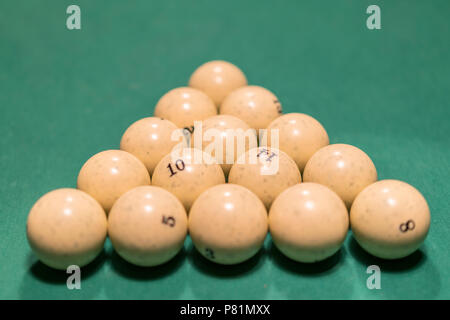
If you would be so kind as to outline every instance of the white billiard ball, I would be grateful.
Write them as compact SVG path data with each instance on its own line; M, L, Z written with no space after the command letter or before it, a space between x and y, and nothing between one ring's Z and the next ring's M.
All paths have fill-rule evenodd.
M213 101L206 94L199 90L188 87L179 87L171 90L160 98L155 108L154 115L161 118L166 119L172 122L180 128L184 128L191 129L195 121L200 121L217 114L217 110Z
M225 183L225 177L222 168L210 156L198 149L190 148L184 148L175 153L171 153L167 155L159 162L154 171L153 178L153 185L161 187L174 194L183 204L188 211L195 199L205 190L215 185Z
M375 256L387 259L396 259L406 257L418 249L426 237L430 226L430 210L424 197L416 188L404 182L396 180L381 180L366 187L354 200L350 213L350 224L355 238L363 249Z
M32 250L43 263L53 268L63 270L72 265L83 267L95 259L103 248L107 233L107 220L105 212L99 203L87 193L76 189L65 188L52 191L42 196L33 206L29 214L27 222L27 237Z
M282 114L281 104L276 96L269 90L259 86L246 86L235 90L228 95L220 106L220 114L225 114L237 117L246 122L250 127L256 129L259 133L259 129L264 129L275 119Z
M273 148L259 147L250 150L238 159L231 169L228 178L228 182L244 186L256 194L263 202L268 210L272 202L280 193L289 187L301 182L301 175L297 166L293 160L284 152Z
M205 63L197 68L190 77L189 84L190 87L200 90L207 94L214 102L218 108L226 96L231 92L236 89L247 85L247 79L243 72L236 66L229 62L218 60Z
M187 215L183 205L173 194L161 188L153 186L141 186L128 191L117 200L111 210L108 217L108 234L114 248L119 255L127 261L138 266L154 266L162 264L173 258L181 249L187 234Z
M175 124L168 120L155 117L147 117L135 122L127 128L121 139L120 145L120 149L130 153L137 157L146 167L151 175L159 161L166 155L171 152L173 148L183 141L179 139L172 139L175 131L180 130Z
M288 154L297 164L302 173L307 162L315 152L329 144L329 138L327 133L323 126L315 119L309 115L298 113L290 113L280 116L271 122L266 129L266 133L259 145L272 146L271 140L275 138L272 134L272 130L278 130L278 140L273 142L279 144L278 148Z
M77 188L88 193L93 197L102 205L106 212L110 210L115 201L125 192L135 187L143 185L147 185L151 184L149 172L141 161L133 155L127 152L120 150L108 150L96 154L86 161L79 173L77 181Z
M348 209L350 209L352 203L356 196L367 186L377 180L377 172L374 164L367 154L357 147L345 144L331 144L320 149L308 160L303 173L303 182L315 182L327 186L338 194L342 198Z
M330 189L317 183L302 183L291 187L282 192L274 201L269 212L269 223L270 233L277 248L286 256L298 262L311 263L323 260L331 256L339 250L345 240L349 225L348 212L345 205L338 195Z
M225 115L217 115L202 121L202 132L200 137L194 127L193 139L191 139L191 146L195 147L197 145L205 152L211 155L221 166L226 176L238 157L250 149L257 147L257 136L255 130L253 130L242 120L233 116ZM196 143L197 136L201 139L200 143Z
M208 189L202 193L194 203L189 214L189 230L191 238L197 250L206 258L216 263L223 264L236 264L252 258L261 249L268 230L267 211L259 198L249 190L241 186L232 184L221 184Z

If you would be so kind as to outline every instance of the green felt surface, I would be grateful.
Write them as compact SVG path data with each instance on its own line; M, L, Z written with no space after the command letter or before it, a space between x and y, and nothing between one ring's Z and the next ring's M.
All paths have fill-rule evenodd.
M368 1L364 0L316 1L210 1L49 1L1 0L0 8L0 299L79 299L151 298L234 299L382 299L407 298L450 299L449 249L450 231L449 159L450 155L450 46L449 1ZM302 265L285 259L273 248L269 236L262 252L250 261L234 267L213 266L197 254L188 238L183 252L167 265L151 269L136 268L122 261L107 242L104 253L91 265L82 271L82 289L70 291L65 286L66 275L49 269L37 261L26 241L25 227L28 210L40 196L55 188L75 186L78 171L86 159L104 149L117 148L122 133L134 120L151 115L157 99L170 89L187 83L190 74L199 64L212 59L227 59L242 67L251 83L265 86L277 94L286 112L304 112L317 118L327 129L332 143L348 143L360 147L372 157L381 179L392 178L403 180L417 187L428 200L432 216L430 233L421 249L407 259L394 262L380 261L364 253L349 234L341 253L318 265ZM82 12L82 31L66 30L66 7L73 3L80 5ZM382 30L371 31L366 28L366 9L369 4L379 4L382 11ZM381 266L381 290L368 290L366 268L372 264Z

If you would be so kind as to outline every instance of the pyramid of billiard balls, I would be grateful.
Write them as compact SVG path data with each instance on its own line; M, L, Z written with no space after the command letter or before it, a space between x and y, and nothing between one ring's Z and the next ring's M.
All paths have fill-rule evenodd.
M426 201L419 191L407 183L396 180L378 180L375 165L367 154L357 147L346 144L329 144L328 134L319 121L303 113L283 114L280 101L275 94L263 87L248 84L246 77L238 67L226 61L210 61L198 67L191 76L187 87L174 88L160 98L155 107L154 116L141 119L130 125L124 133L118 150L107 150L94 155L84 163L78 175L77 188L61 188L43 195L32 207L27 220L27 235L31 248L43 263L55 269L65 269L71 265L86 266L100 253L108 235L116 252L128 262L140 266L156 266L171 260L182 248L188 232L196 249L207 259L219 264L237 264L249 259L260 250L269 230L274 244L284 255L298 262L311 263L326 259L338 251L343 243L350 227L359 245L372 255L387 259L398 259L413 253L425 239L430 225L430 212ZM211 132L215 132L213 145L224 147L206 151L212 142ZM240 136L244 142L239 151L233 143Z

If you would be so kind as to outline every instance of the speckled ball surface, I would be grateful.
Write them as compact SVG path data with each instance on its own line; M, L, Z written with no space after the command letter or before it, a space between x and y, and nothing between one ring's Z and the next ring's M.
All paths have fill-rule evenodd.
M257 253L262 246L268 230L267 212L261 200L249 190L241 186L232 184L222 184L213 187L202 193L194 203L189 214L189 230L191 238L197 250L208 260L221 264L236 264L249 259Z
M175 131L180 130L175 124L168 120L155 117L148 117L135 122L127 128L121 139L120 145L120 149L130 153L137 157L146 167L150 174L152 174L158 162L166 155L171 152L172 148L183 141L179 139L172 139L172 135Z
M127 261L138 266L154 266L162 264L173 258L182 248L187 232L187 214L181 202L169 192L161 188L153 186L141 186L127 192L118 199L110 211L108 218L108 234L114 248L119 255Z
M197 143L201 147L203 151L215 158L222 168L225 174L228 175L232 165L235 163L236 159L250 149L257 147L257 136L255 130L253 130L242 120L233 116L227 115L218 115L208 118L202 122L202 133L199 137L202 143ZM191 140L191 145L195 147L196 132L194 132L194 139ZM216 144L221 148L216 153Z
M272 148L262 147L251 149L238 159L237 163L232 166L228 178L228 182L244 186L256 194L263 202L268 209L274 199L283 191L289 187L301 182L301 175L297 166L293 160L285 152Z
M96 154L86 161L79 173L77 181L77 188L88 193L93 197L102 205L106 212L110 210L115 201L124 193L129 190L138 186L151 184L149 173L143 163L133 155L127 152L119 150L108 150Z
M272 238L277 248L286 256L298 262L311 263L321 261L335 254L341 247L347 235L349 224L348 212L345 205L338 195L330 189L322 185L314 183L302 183L291 187L282 192L274 201L269 212L269 227Z
M225 177L222 168L209 156L200 150L192 148L185 148L174 154L168 154L162 159L156 167L153 176L153 185L161 187L174 194L183 204L187 212L196 198L205 190L215 185L225 183Z
M172 122L180 128L190 128L194 125L194 121L200 121L217 114L217 109L211 98L201 91L190 87L180 87L171 90L160 98L155 108L154 115L161 118L166 119Z
M314 182L325 185L334 191L341 197L348 208L350 208L352 203L355 198L364 188L377 180L377 172L375 166L369 156L360 149L351 145L345 144L333 144L322 148L315 153L309 160L306 165L303 174L303 178L304 182Z
M212 99L216 105L218 107L229 93L236 89L247 85L247 79L243 72L236 66L228 62L219 60L215 60L206 63L197 68L190 77L189 86L200 90L207 94Z
M276 96L269 90L259 86L245 86L230 93L223 102L220 107L220 114L228 114L239 118L247 123L250 127L258 130L266 128L270 123L272 121L282 114L281 104Z
M358 195L353 203L350 214L351 227L355 238L363 249L375 256L386 259L396 259L405 257L417 250L426 238L430 225L430 211L427 202L421 193L412 186L404 182L396 180L382 180L368 186Z
M272 138L272 130L278 130L278 135L279 139L275 143L279 144L278 148L288 154L297 164L302 173L307 162L315 152L329 144L329 138L327 133L323 126L315 119L308 115L300 113L290 113L288 114L282 115L271 122L266 129L267 129L267 133L262 140L266 140L260 145L273 146L271 140L275 138L275 134Z
M85 266L96 258L103 248L107 233L107 220L105 212L98 202L86 193L76 189L64 188L52 191L42 196L34 205L29 214L27 222L27 238L32 249L39 259L48 266L56 269L65 270L69 265Z

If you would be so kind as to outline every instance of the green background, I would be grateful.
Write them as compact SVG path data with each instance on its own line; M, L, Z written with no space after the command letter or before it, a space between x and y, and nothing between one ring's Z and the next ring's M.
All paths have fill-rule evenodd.
M450 231L449 198L450 108L450 2L446 0L420 1L341 0L337 1L210 1L26 1L1 0L0 8L0 298L15 299L43 298L92 299L140 298L147 299L241 299L403 299L407 298L450 299L449 249ZM66 274L49 269L37 261L27 244L25 227L28 211L40 196L55 188L74 187L79 169L90 156L102 150L117 148L122 133L135 120L151 115L157 99L170 89L186 84L191 73L198 65L213 59L224 59L241 66L251 83L269 88L279 97L285 112L304 112L317 118L327 130L332 143L348 143L360 147L370 155L377 167L380 179L391 178L403 180L417 187L428 200L432 216L430 233L420 251L401 261L389 262L376 259L364 253L349 234L341 252L325 262L313 265L295 263L283 257L272 246L269 235L261 253L246 263L232 267L215 266L199 257L188 238L184 249L174 260L163 266L147 269L136 268L121 260L107 243L103 254L82 272L82 289L69 291L65 286ZM82 29L70 31L66 29L66 7L74 2L82 8ZM382 30L366 29L366 7L377 3L381 8ZM381 266L381 290L368 290L366 268L372 264Z

